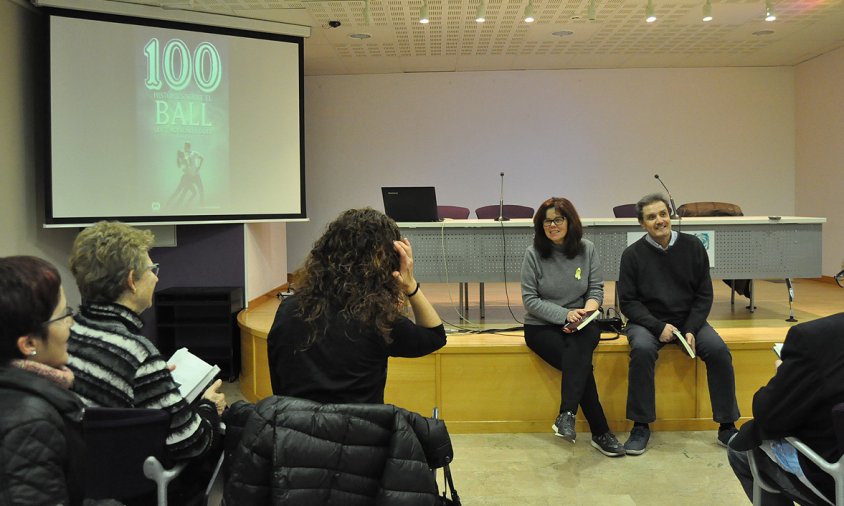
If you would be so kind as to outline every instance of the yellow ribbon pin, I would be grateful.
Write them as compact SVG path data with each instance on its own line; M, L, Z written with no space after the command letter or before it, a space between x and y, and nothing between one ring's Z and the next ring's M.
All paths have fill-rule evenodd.
M575 272L575 273L574 277L578 280L582 279L581 278L581 272L582 274L581 268L578 267Z

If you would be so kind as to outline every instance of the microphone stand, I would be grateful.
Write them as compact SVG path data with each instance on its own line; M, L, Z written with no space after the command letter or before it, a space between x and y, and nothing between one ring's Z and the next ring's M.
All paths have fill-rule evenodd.
M504 179L504 172L501 172L500 175L501 179L500 188L500 210L498 218L495 219L495 221L503 222L504 221L509 221L509 218L504 216L503 211L504 201L503 197Z
M676 205L672 196L666 185L664 183L660 178L658 174L653 175L660 183L666 191L669 198L669 202L671 206L670 218L675 219L673 218L678 218Z

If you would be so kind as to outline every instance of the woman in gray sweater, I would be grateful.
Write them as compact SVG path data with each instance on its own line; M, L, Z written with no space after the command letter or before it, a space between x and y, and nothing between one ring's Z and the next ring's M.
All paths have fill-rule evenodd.
M563 330L564 324L581 320L589 311L598 309L603 301L603 281L599 261L593 243L582 238L582 226L576 210L568 199L552 197L542 203L534 216L534 244L527 248L521 270L521 283L523 303L527 312L525 316L525 343L545 361L562 372L560 413L552 427L556 435L571 442L575 442L575 416L580 406L593 434L591 444L603 454L612 457L625 455L624 449L610 430L599 399L593 372L592 355L599 341L600 333L597 322L593 321L580 330L569 332Z

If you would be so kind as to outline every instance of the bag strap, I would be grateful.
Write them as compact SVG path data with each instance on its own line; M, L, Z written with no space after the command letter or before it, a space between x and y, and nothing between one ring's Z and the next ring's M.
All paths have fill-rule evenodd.
M446 464L443 468L446 485L448 489L449 494L451 498L451 503L455 506L461 506L461 502L458 494L454 486L453 480L449 465ZM444 489L442 493L443 502L447 504L446 493Z

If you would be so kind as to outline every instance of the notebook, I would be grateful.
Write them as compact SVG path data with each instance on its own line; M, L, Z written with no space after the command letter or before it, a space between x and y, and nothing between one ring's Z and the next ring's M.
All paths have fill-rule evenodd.
M385 214L397 222L434 222L439 221L437 207L435 188L431 186L425 187L381 187Z

